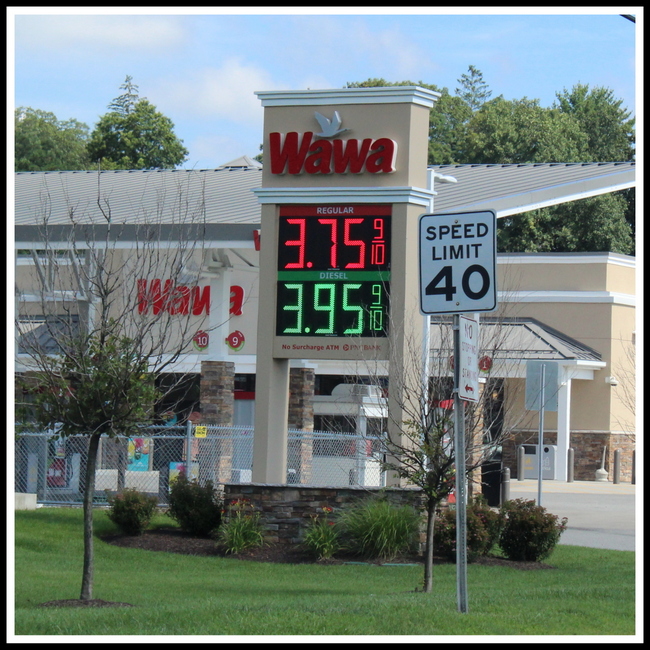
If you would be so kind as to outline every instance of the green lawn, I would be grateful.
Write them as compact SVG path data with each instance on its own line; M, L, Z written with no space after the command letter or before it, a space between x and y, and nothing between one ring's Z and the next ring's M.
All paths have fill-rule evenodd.
M422 568L411 566L337 565L333 566L258 563L230 558L200 558L114 547L97 539L94 598L131 603L135 607L105 608L39 608L40 603L52 600L78 598L81 579L82 555L82 514L81 509L47 508L16 512L15 545L15 635L633 635L635 631L635 553L559 545L547 561L555 569L524 571L512 568L472 565L468 567L469 613L459 614L456 602L456 570L454 564L434 567L434 594L415 593L422 580ZM115 530L103 510L95 513L96 534ZM171 520L161 515L153 524L171 524Z

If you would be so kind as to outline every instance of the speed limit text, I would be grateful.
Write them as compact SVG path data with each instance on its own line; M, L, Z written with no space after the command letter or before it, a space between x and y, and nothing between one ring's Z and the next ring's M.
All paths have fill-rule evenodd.
M431 259L435 261L461 259L478 259L482 242L468 243L464 240L483 238L489 234L489 228L487 224L480 222L476 223L431 225L427 227L425 240L434 241L441 243L431 247ZM450 241L459 239L464 241L459 244L454 244Z

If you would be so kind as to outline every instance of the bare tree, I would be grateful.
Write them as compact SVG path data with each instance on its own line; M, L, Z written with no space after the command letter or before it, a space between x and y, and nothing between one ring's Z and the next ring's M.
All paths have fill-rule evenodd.
M172 382L156 388L155 378L172 367L182 354L190 350L197 329L210 330L208 321L210 292L198 284L204 257L205 224L202 191L191 202L181 186L173 196L161 198L157 214L139 215L136 223L115 223L110 197L103 194L98 175L97 204L99 219L79 212L69 204L66 223L52 223L47 195L41 208L37 249L20 252L31 262L17 274L17 350L28 371L24 374L35 398L32 408L35 421L62 437L87 436L88 450L83 491L84 527L84 560L80 600L93 599L93 506L97 454L101 437L131 436L153 419L156 404L178 387ZM173 225L161 223L162 200L172 201Z
M451 319L433 319L430 328L430 343L426 345L415 339L406 341L406 349L400 362L401 373L392 376L388 391L396 401L401 418L397 420L388 408L387 396L384 411L392 425L393 436L384 435L374 441L375 456L384 469L395 473L407 485L420 487L424 495L427 520L423 588L426 593L432 592L435 522L437 510L454 488L455 459L453 421L453 367L450 360L453 350ZM499 377L507 374L504 366L517 362L500 353L505 349L506 329L497 321L490 327L481 328L481 355L495 361L483 374L484 382L477 403L466 403L465 414L466 443L465 448L467 478L476 493L480 466L492 458L520 423L520 416L505 417L508 402L504 397L504 383ZM385 385L387 363L379 361L371 363L360 362L349 382ZM392 363L398 351L390 349L388 363Z

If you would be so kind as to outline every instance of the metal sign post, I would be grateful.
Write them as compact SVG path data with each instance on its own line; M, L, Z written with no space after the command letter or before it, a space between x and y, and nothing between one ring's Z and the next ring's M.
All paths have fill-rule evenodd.
M537 463L538 467L538 484L537 505L541 505L543 472L544 434L544 419L545 411L558 411L558 365L556 361L529 360L526 365L526 384L525 405L527 410L539 410L538 453Z
M539 408L539 421L538 444L538 486L537 505L541 506L543 471L543 447L544 425L545 381L545 373L546 369L544 365L541 366L541 384Z
M419 224L420 310L422 314L453 314L454 360L454 440L456 475L456 516L457 582L458 610L462 613L468 612L467 578L466 467L464 400L478 401L478 321L459 316L465 312L474 313L494 310L497 306L496 273L496 214L491 210L484 211L453 214L426 214L421 216Z
M454 442L456 473L455 479L456 499L456 554L457 576L457 595L458 611L465 614L468 610L467 573L466 487L466 463L464 403L460 395L460 335L460 316L456 313L453 317L454 360Z

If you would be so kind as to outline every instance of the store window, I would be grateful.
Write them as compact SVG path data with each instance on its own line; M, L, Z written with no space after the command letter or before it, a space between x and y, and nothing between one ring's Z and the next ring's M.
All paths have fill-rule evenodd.
M78 315L67 314L43 316L20 316L17 323L17 353L22 354L59 354L67 343L75 340L80 335L80 320Z

